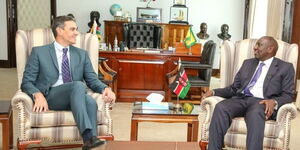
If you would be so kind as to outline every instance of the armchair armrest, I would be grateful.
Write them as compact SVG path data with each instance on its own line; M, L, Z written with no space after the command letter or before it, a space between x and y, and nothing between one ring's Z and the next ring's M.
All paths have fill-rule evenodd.
M20 106L21 108L20 104L21 106L20 101L24 106L25 110L30 111L32 111L33 106L33 102L31 98L25 93L20 90L18 90L14 96L13 96L11 104L12 104L13 109L21 109Z
M206 124L210 123L211 118L216 104L225 99L226 98L224 98L217 96L210 96L212 97L208 97L201 101L200 108L200 112L202 112L203 116L201 118L203 117L203 121L202 123Z
M276 118L277 122L283 123L287 121L287 119L290 120L294 119L295 118L296 118L297 113L297 109L295 105L292 103L287 103L289 104L285 104L280 107L278 111L277 116Z

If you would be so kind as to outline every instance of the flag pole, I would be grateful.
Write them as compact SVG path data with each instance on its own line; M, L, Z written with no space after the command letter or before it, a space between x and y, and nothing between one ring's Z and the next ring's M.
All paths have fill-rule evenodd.
M189 51L189 53L187 54L192 55L192 51L190 46Z
M179 103L179 96L177 96L177 101L175 107L176 110L180 110L181 109L181 105Z

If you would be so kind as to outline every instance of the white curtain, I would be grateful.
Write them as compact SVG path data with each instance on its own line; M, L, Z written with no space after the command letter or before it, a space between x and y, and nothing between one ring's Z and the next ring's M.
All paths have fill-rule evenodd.
M281 37L283 29L284 6L285 0L250 0L248 27L249 25L248 32L248 38L259 38L266 35L275 37L277 39L281 39Z
M268 4L267 19L267 26L266 35L271 36L272 36L277 39L282 39L283 24L284 14L285 0L269 0Z

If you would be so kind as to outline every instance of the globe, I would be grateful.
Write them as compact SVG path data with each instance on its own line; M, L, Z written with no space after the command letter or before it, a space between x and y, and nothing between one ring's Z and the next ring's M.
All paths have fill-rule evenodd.
M110 14L113 16L115 16L117 11L122 11L122 9L120 5L118 4L113 4L110 8Z

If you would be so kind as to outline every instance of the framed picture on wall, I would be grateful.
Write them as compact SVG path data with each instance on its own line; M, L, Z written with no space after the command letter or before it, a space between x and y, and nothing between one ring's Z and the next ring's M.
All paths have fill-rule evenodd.
M175 23L184 24L188 24L188 9L187 7L177 6L172 6L170 9L170 19L169 23Z
M162 13L162 9L160 8L151 8L137 7L137 22L146 22L150 23L152 22L161 23L162 17L161 19Z
M186 0L173 0L173 6L186 6Z

